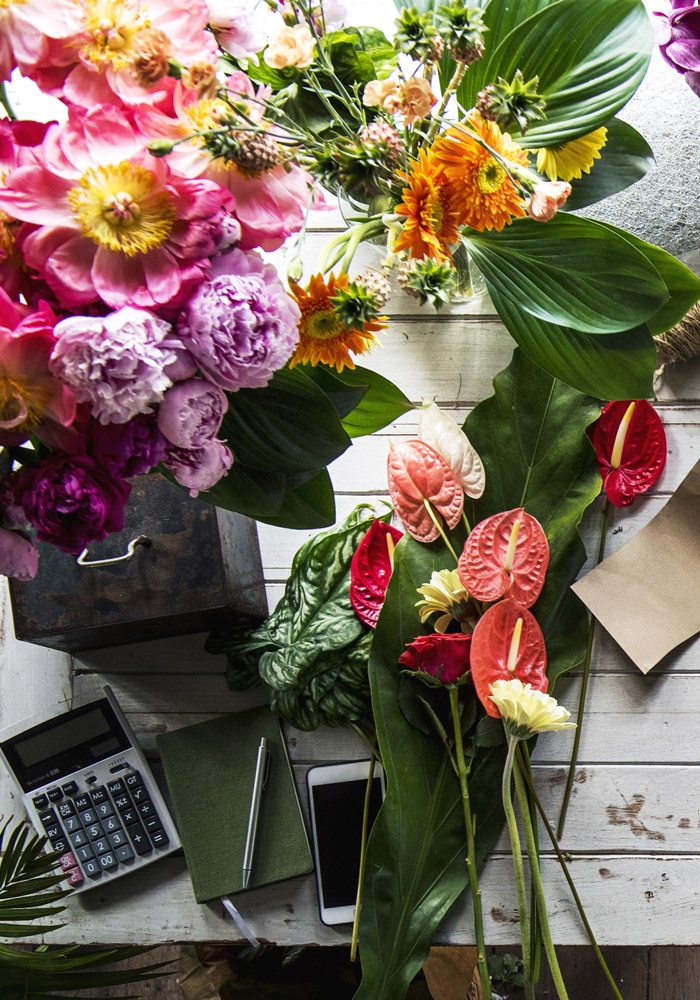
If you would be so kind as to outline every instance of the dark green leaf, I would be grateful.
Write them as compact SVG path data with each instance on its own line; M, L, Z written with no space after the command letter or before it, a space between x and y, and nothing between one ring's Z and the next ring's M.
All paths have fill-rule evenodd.
M654 157L651 148L643 137L631 126L617 118L606 123L608 135L606 143L600 152L600 159L596 159L590 173L584 173L580 179L572 181L572 192L564 206L568 212L586 207L627 188L646 174L654 166Z
M325 468L317 473L304 481L300 485L287 489L282 498L282 502L277 512L271 515L257 515L256 520L275 526L298 529L314 529L326 527L335 521L335 499L330 476Z
M213 488L199 493L201 498L219 507L238 512L250 517L261 519L266 516L274 516L279 512L284 498L286 479L284 474L277 471L252 469L239 462L235 462L230 471Z
M399 388L386 378L373 371L357 366L353 369L346 368L340 373L318 365L312 376L335 404L337 393L358 394L357 402L352 409L345 412L340 411L343 427L352 438L370 434L381 429L407 411L414 408L412 403Z

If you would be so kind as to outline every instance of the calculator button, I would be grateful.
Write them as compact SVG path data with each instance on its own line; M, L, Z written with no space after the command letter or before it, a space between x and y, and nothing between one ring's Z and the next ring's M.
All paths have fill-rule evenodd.
M133 860L135 857L133 850L128 844L124 844L116 849L116 855L119 861L123 863Z
M116 779L107 783L107 787L111 795L115 796L125 791L125 785L123 779Z
M143 802L138 803L137 808L139 813L142 818L149 817L155 814L155 810L153 805L150 799L146 798Z
M79 811L81 811L89 808L92 804L89 796L87 793L82 793L73 799L75 807Z
M70 847L68 839L64 835L51 841L51 846L55 852L65 852Z
M58 787L52 787L47 790L47 794L50 801L54 803L59 802L63 799L63 791Z
M52 808L48 808L50 809L45 810L39 814L39 820L45 827L54 823L57 821L57 816L56 811Z
M83 869L85 873L89 878L93 879L100 878L102 871L102 869L97 859L86 860L83 864Z
M98 856L102 854L106 853L111 850L111 846L107 837L103 837L93 842L92 846L95 852Z
M98 786L91 790L91 798L94 805L104 802L109 801L107 791L104 786Z
M126 828L135 850L138 855L144 855L150 853L152 850L151 844L147 836L145 831L140 823L136 823Z
M114 802L118 810L121 812L129 808L132 804L131 797L125 792L120 794L119 794L114 797Z
M43 794L33 797L32 801L35 807L38 811L45 810L48 805L49 801L47 795Z
M143 785L143 781L139 772L134 771L124 776L124 781L126 786L130 789Z
M90 775L85 779L85 783L90 786L94 785L97 780L98 780L96 775Z
M150 835L153 846L158 848L166 846L169 842L169 838L163 829L153 831Z
M160 819L155 813L148 817L144 818L143 823L146 830L151 833L158 829L162 829L162 824Z
M96 807L96 811L99 817L103 819L114 814L114 809L110 801L105 801L97 804Z
M79 867L75 867L68 872L67 875L66 880L69 885L74 886L80 885L84 881L84 877Z
M137 811L132 807L131 807L121 812L121 818L124 824L128 826L139 821L139 817Z
M58 805L58 812L61 817L66 817L75 815L76 811L72 801L68 800L65 800Z
M59 858L59 864L63 871L68 871L77 866L77 860L75 856L72 852L69 851L62 854Z
M119 819L120 818L115 815L104 818L102 825L106 833L110 833L122 829L122 826Z
M70 840L74 847L80 847L86 845L88 842L88 838L86 833L81 828L80 830L73 832L69 834Z
M81 812L80 815L81 820L84 826L91 824L97 821L98 817L96 810L90 808Z
M90 840L93 841L98 839L104 836L104 829L101 823L97 822L86 827L86 831Z
M79 817L76 815L72 815L64 818L64 823L66 830L70 833L80 830L82 827Z
M95 853L90 844L76 848L75 853L80 862L85 862L95 858Z
M109 871L117 868L119 863L114 853L110 851L111 852L100 855L98 859L102 869Z
M124 845L128 845L128 841L125 832L121 829L109 834L108 839L113 848L116 848Z
M148 794L146 790L143 785L139 785L135 787L130 789L133 801L137 804L148 799Z
M65 795L71 796L76 794L78 790L78 786L76 781L72 780L61 786Z
M45 826L46 835L50 841L54 842L58 839L63 836L63 831L59 824L53 824L51 825Z

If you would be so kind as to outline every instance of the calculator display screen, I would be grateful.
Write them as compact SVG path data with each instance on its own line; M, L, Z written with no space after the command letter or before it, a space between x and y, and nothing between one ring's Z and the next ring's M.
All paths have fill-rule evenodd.
M79 770L88 768L107 757L129 749L132 744L106 698L48 720L2 743L2 749L24 791L30 791Z

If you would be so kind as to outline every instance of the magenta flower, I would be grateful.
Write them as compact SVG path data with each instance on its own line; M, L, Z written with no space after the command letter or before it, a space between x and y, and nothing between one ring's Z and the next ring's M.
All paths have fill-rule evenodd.
M177 330L184 343L196 360L203 375L216 385L227 390L262 387L268 383L274 372L282 367L290 357L298 340L299 307L288 294L274 267L264 262L258 254L236 250L215 260L212 267L212 278L201 285L185 306L178 319Z
M109 533L122 530L124 526L124 510L131 488L127 482L113 477L88 456L71 456L59 453L50 456L34 466L25 466L16 476L14 490L16 501L22 508L27 519L37 530L37 539L50 543L71 554L78 554L91 541L104 539Z
M588 428L588 434L595 450L605 493L612 504L618 507L630 506L637 495L650 489L660 476L665 466L667 449L665 431L659 415L647 400L614 401L604 405L599 418Z
M655 11L654 16L655 35L662 55L671 66L684 76L686 81L696 95L700 97L700 5L697 0L691 4L684 0L670 0L672 9L670 13Z
M158 425L161 432L169 442L179 448L190 449L199 449L204 447L216 437L229 402L224 392L212 383L200 378L194 378L175 384L166 392L158 410Z
M117 478L129 479L149 472L165 458L167 443L159 429L156 414L140 414L124 424L110 423L104 424L92 419L88 422L86 453L93 455L97 463Z
M168 449L165 464L179 483L188 489L191 496L196 497L200 491L212 488L228 471L233 463L233 456L229 448L221 441L215 439L198 449Z
M50 125L43 143L34 150L35 163L11 171L0 194L0 208L13 217L33 224L38 228L26 236L23 245L24 261L47 281L61 304L71 310L101 300L115 309L127 305L145 308L180 305L209 272L209 256L219 248L223 237L222 210L233 203L227 190L208 180L188 180L171 173L166 162L148 154L145 139L136 132L123 112L115 107L99 105L89 110L71 107L67 125Z
M178 344L169 324L149 311L125 307L105 317L72 316L60 321L55 328L56 343L49 364L52 373L72 390L78 402L89 402L92 415L102 422L125 423L137 414L150 412L151 405L160 402L164 392L172 383L164 369L177 361L178 356L172 348Z

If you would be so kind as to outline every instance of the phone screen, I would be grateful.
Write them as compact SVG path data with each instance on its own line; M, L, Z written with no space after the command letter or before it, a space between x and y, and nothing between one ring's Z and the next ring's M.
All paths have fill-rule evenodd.
M318 865L318 880L322 906L326 909L355 906L359 871L363 811L367 781L363 778L324 784L312 785L310 789L315 821L315 834ZM372 784L369 818L370 827L382 803L382 783L380 777L375 777Z

